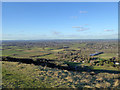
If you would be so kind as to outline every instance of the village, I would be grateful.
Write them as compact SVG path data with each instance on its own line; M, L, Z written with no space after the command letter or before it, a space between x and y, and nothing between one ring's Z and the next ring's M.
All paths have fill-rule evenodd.
M33 85L37 85L39 84L37 83L33 83L30 78L29 79L27 76L31 75L34 80L34 82L36 81L48 82L53 83L55 82L49 79L51 78L54 80L55 77L59 86L63 86L58 83L62 80L63 80L64 84L62 85L65 85L69 87L68 83L71 85L75 85L75 82L78 87L81 82L81 86L85 86L85 83L90 85L92 87L98 87L98 81L102 86L102 81L104 81L105 85L107 85L108 82L110 84L108 85L115 85L110 82L110 81L117 82L119 73L120 62L118 58L118 52L117 54L118 45L116 41L114 40L110 40L109 42L105 40L101 41L96 40L92 41L88 40L73 40L50 40L42 41L25 41L3 41L3 47L2 49L3 53L2 57L3 73L3 87L7 87L4 85L15 85L9 83L9 84L5 81L9 76L9 81L14 82L16 82L16 79L12 81L12 76L22 78L17 75L21 75L23 77L27 77L23 79L27 81L28 81ZM68 81L70 80L65 78L71 78L71 83ZM21 81L17 81L19 84L20 82ZM107 77L105 79L104 75L105 76ZM82 81L86 80L85 82L84 82ZM21 86L22 88L22 84L20 84ZM108 87L108 86L104 86L104 87ZM36 79L37 76L37 80Z

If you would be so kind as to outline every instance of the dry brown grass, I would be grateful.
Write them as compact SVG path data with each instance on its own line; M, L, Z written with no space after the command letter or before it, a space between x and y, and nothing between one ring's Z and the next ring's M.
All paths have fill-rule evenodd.
M120 80L116 79L113 81L115 81L113 87L116 87L120 85L119 81L120 83Z
M91 81L88 79L83 79L79 81L82 83L89 83Z
M119 86L119 82L117 78L119 77L119 74L103 73L99 73L95 75L90 75L90 73L88 72L75 72L64 70L54 69L46 67L32 65L30 64L19 64L16 62L5 62L4 60L3 68L4 74L3 74L6 78L4 78L3 77L3 82L4 86L6 85L10 85L7 87L15 87L12 85L17 85L13 82L19 82L18 80L21 80L25 82L26 87L32 85L38 87L37 85L42 86L41 81L44 85L48 85L44 87L48 87L65 87L65 88L68 87L74 88L77 87L85 87L90 88L99 87L97 88L104 87L104 88L111 87L117 87ZM14 75L14 77L10 76L6 76L6 74L10 74L9 73ZM19 87L24 87L23 84L20 83L21 86ZM9 80L7 80L5 79L7 78ZM30 83L30 85L27 84ZM16 78L18 79L13 79ZM10 82L12 83L7 83ZM34 84L33 82L34 80ZM10 77L12 78L9 78ZM15 84L12 84L13 83Z
M101 88L106 88L111 86L112 85L108 82L100 82L102 83L98 83L94 86L96 87L99 88L103 87Z

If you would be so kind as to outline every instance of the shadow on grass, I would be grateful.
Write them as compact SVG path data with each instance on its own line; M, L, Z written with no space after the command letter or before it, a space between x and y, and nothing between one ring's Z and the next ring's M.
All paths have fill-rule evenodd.
M17 62L28 64L32 64L37 65L46 66L52 68L58 68L58 69L71 71L80 72L84 71L89 72L94 71L95 73L91 75L94 75L98 73L114 73L115 74L120 73L120 71L106 70L95 70L91 68L93 67L83 66L84 67L79 66L75 67L69 66L63 66L55 64L55 62L56 60L45 59L43 58L34 60L32 59L22 58L24 59L20 58L6 57L2 57L2 61Z

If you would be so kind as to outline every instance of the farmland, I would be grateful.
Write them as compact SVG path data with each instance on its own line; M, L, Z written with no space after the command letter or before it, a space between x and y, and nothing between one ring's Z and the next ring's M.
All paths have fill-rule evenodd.
M5 88L86 88L92 88L96 87L98 88L102 87L107 88L107 87L116 88L120 88L119 81L120 77L119 76L120 72L119 69L119 65L115 63L120 63L118 56L118 44L117 40L32 40L34 41L27 40L25 41L3 41L2 46L2 77L2 87ZM103 52L105 53L95 56L91 56L89 55L97 52Z

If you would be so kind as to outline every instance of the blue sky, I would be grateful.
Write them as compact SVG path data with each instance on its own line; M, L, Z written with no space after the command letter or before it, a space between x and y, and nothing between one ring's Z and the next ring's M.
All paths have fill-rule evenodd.
M30 40L49 39L117 39L118 37L118 3L116 2L70 2L66 2L61 3L53 2L46 3L42 2L21 2L23 3L4 2L2 5L2 24L3 36L3 40Z

